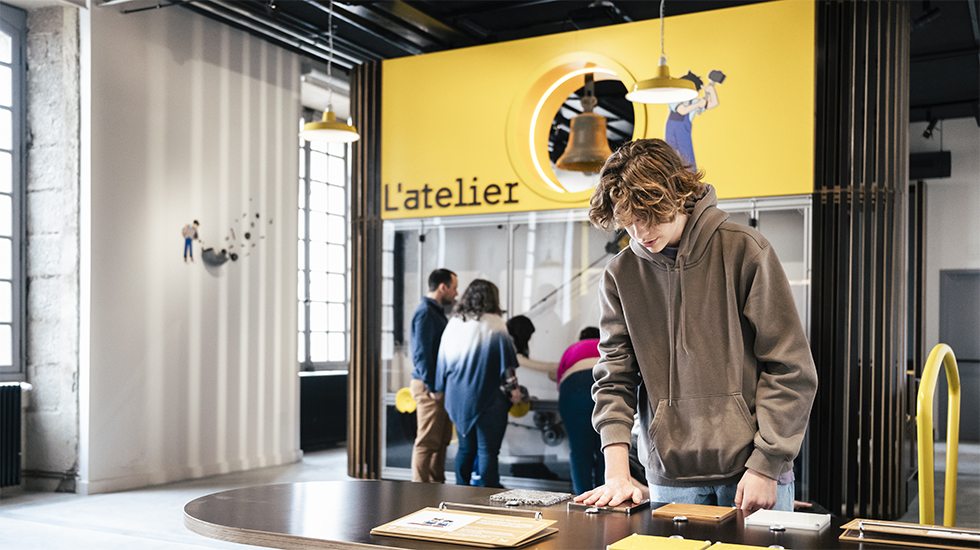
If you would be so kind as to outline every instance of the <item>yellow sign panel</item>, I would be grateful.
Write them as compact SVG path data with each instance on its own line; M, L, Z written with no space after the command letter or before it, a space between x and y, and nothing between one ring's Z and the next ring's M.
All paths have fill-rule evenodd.
M655 74L660 52L660 20L651 20L384 61L382 77L382 217L388 219L495 213L586 207L598 175L560 178L549 159L548 136L553 119L569 95L582 86L587 72L598 80L619 79L627 89ZM691 72L701 79L700 102L690 106L633 104L634 138L665 138L693 159L722 199L812 193L814 121L814 5L810 2L785 0L665 18L665 45L672 77Z

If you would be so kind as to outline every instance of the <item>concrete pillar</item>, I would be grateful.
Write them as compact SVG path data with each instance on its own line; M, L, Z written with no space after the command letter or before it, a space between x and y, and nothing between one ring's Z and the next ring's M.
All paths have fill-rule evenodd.
M27 300L27 379L34 387L26 414L26 444L23 457L25 488L31 490L75 492L79 454L79 401L78 397L79 351L79 144L80 123L79 78L79 16L77 8L59 7L37 8L28 12L27 57L28 61L27 228L26 262L28 283Z

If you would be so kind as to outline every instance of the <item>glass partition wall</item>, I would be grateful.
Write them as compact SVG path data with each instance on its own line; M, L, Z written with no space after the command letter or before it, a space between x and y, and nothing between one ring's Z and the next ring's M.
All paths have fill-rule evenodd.
M520 314L530 318L536 329L529 343L529 355L534 361L557 363L565 349L577 340L581 328L598 325L597 284L607 262L620 250L619 236L590 226L584 209L562 211L532 212L498 216L471 216L385 221L384 230L383 392L385 396L384 412L383 477L387 479L411 479L410 460L415 431L415 413L398 412L395 396L400 389L408 387L412 369L410 345L411 317L426 291L428 273L442 266L458 274L460 295L472 279L484 278L498 285L506 319ZM558 386L543 372L522 368L517 371L518 380L527 390L532 402L531 410L522 416L508 415L508 425L500 456L500 473L504 487L571 491L568 462L569 450L564 428L557 410ZM791 281L803 325L808 328L810 197L721 201L720 207L730 213L734 222L757 227L773 244ZM453 468L456 445L455 439L448 452L446 469L447 483L454 483Z

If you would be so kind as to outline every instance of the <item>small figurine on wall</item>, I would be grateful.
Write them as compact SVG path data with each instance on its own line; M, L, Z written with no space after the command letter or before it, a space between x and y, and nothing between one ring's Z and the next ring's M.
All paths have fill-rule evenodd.
M199 226L199 222L195 219L191 224L185 225L182 230L182 234L185 240L184 251L184 261L187 262L189 258L192 263L193 261L193 245L192 247L193 240L198 239L198 233L197 229Z
M707 85L703 85L702 79L690 72L680 78L689 80L695 84L696 90L704 93L700 97L684 102L669 104L669 114L665 126L665 141L673 147L680 155L685 163L690 165L693 171L697 171L692 136L692 124L695 117L707 111L718 107L719 103L716 85L724 82L726 76L722 71L714 70L709 73Z

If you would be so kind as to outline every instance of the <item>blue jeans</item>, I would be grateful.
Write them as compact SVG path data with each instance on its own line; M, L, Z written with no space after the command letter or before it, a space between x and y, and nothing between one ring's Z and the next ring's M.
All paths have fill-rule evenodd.
M570 471L574 494L580 494L604 484L604 459L602 455L600 437L591 424L594 404L591 394L593 379L592 370L584 370L573 373L562 379L559 389L559 412L566 429L570 448Z
M184 254L184 258L187 258L188 256L193 257L192 250L193 252L192 245L192 238L185 238Z
M470 431L464 434L457 427L458 447L455 459L456 485L469 485L474 466L478 462L478 470L481 476L476 486L493 487L500 487L498 464L498 456L506 428L510 402L498 391L493 401L488 408L483 411Z
M655 502L676 502L690 504L726 506L734 506L734 499L737 489L737 483L728 485L693 487L679 487L663 486L650 484L650 501ZM785 485L777 485L777 501L773 509L783 511L794 511L795 481Z

